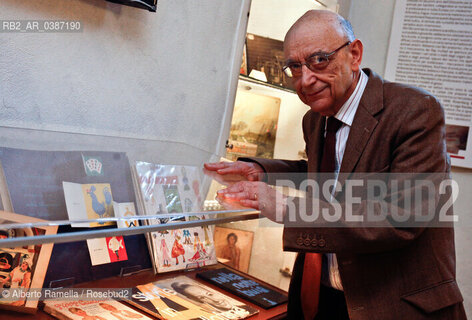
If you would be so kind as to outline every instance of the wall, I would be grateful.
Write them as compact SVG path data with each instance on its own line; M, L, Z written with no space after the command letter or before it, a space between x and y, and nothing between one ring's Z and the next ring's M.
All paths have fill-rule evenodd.
M315 9L324 9L324 7L313 0L277 0L277 4L275 7L273 0L252 0L247 32L277 40L283 41L286 33L293 23L308 10Z
M82 33L0 33L0 84L0 106L1 131L4 145L13 145L22 139L26 145L32 138L29 131L11 130L5 128L30 128L59 133L79 133L85 136L68 135L62 142L80 144L96 135L111 137L129 137L137 140L128 141L129 148L149 144L143 151L148 154L146 159L167 163L188 161L195 152L207 155L222 151L234 99L250 1L211 1L159 0L157 13L110 3L103 0L45 0L29 1L3 0L0 5L1 19L79 20L84 28ZM66 147L52 142L56 149ZM104 141L103 149L110 146Z
M340 12L351 21L354 30L357 37L363 41L364 45L364 56L362 66L371 68L382 76L384 72L395 2L394 0L344 0L340 2ZM469 317L472 316L472 275L471 271L472 259L472 253L471 249L472 243L472 220L470 216L470 194L472 194L472 170L457 168L453 168L452 173L453 179L457 181L459 185L459 196L455 204L455 214L459 216L459 222L455 227L456 234L457 278L460 287L464 298L464 304Z

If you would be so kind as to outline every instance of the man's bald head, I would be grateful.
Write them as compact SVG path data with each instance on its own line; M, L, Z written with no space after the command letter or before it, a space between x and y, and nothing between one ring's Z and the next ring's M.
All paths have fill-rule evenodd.
M342 36L349 41L353 41L355 38L350 22L338 14L331 11L323 10L312 10L308 11L294 23L287 33L285 37L285 41L297 30L302 27L307 28L319 28L321 25L324 28L330 29L332 33L333 32L338 33L338 36Z
M359 79L363 48L361 41L355 38L350 23L337 14L329 11L312 10L307 12L291 27L286 36L284 42L285 70L290 70L291 81L300 99L314 111L326 116L333 116L347 100L354 90Z

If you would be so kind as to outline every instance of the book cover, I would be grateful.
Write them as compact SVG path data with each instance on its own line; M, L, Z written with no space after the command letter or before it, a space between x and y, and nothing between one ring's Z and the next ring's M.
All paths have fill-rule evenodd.
M269 287L242 275L236 273L226 268L221 268L217 269L197 273L197 277L205 280L229 292L266 309L279 305L288 301L287 296L279 292L274 290Z
M132 296L127 302L143 311L148 313L159 319L188 320L204 320L213 319L223 320L226 318L218 317L216 311L210 312L191 302L178 296L175 291L160 287L158 282L140 285L132 289Z
M151 318L119 302L114 300L86 301L85 300L71 301L45 300L44 303L44 311L61 320L81 320L85 319L102 320L122 320L133 319L150 320Z
M0 308L25 312L30 313L35 313L38 303L37 299L31 298L27 295L20 297L15 297L15 293L20 289L27 292L33 289L42 288L53 247L53 244L45 244L41 245L31 245L22 247L8 248L0 248ZM31 227L21 228L7 227L7 224L20 223L25 223L44 222L44 220L8 212L0 211L0 239L19 237L43 235L51 235L57 233L57 226Z
M150 164L145 162L136 162L135 168L138 201L142 201L138 206L142 215L155 215L169 213L188 213L202 211L202 199L200 193L200 179L198 167ZM212 232L209 226L163 231L150 233L148 240L155 271L158 273L198 267L217 263ZM154 219L147 223L158 224L188 220L206 219L206 216L178 216L171 218Z
M174 278L161 280L154 283L154 285L166 290L170 290L176 293L176 295L192 303L209 312L225 319L244 319L258 313L259 310L232 298L220 292L209 287L202 283L184 276L179 276Z

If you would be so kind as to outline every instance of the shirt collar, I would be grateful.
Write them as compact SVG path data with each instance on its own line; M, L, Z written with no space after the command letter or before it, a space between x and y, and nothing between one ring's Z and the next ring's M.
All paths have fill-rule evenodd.
M351 126L362 96L368 81L368 76L360 69L360 75L359 80L354 91L349 98L343 105L341 109L333 116L342 122L346 125Z

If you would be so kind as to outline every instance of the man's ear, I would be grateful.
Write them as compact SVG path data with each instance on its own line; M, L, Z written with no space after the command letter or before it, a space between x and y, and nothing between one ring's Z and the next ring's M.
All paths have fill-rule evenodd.
M352 58L351 66L353 71L359 71L362 59L363 51L363 46L362 42L358 39L355 39L350 45L350 51Z

